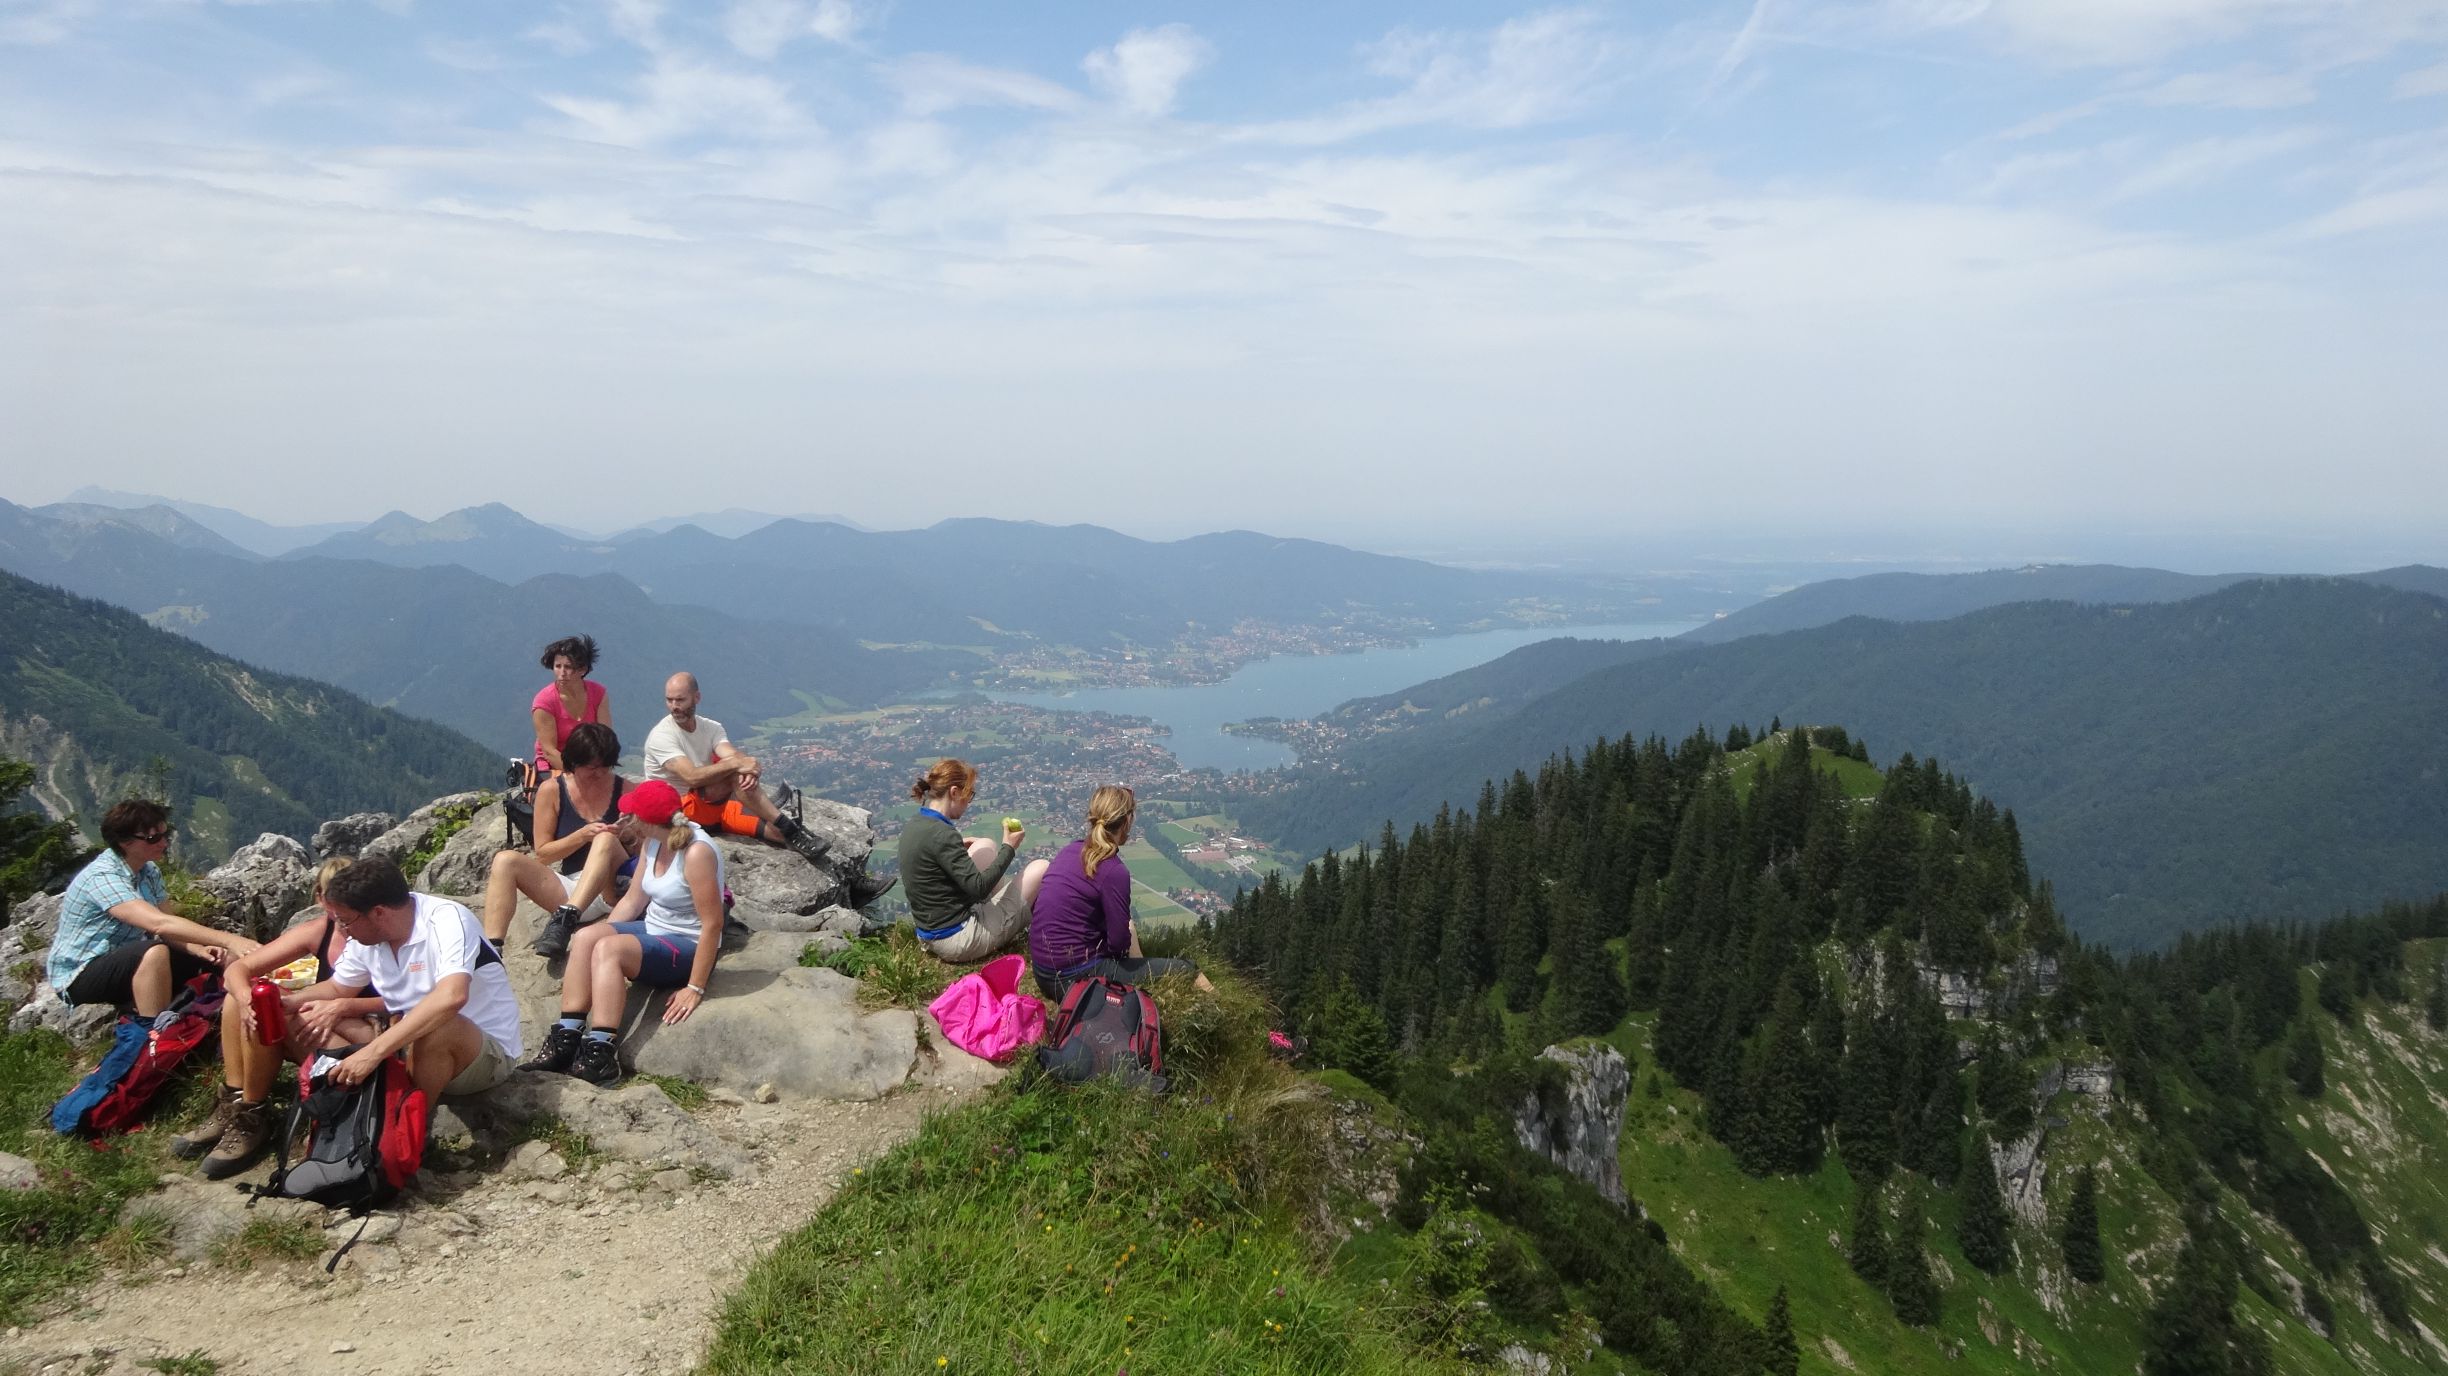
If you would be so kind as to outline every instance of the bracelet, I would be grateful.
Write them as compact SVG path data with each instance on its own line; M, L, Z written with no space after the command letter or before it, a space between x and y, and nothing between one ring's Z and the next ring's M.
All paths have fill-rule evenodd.
M707 991L704 987L694 983L691 983L685 986L689 991L697 993L702 997L706 996Z

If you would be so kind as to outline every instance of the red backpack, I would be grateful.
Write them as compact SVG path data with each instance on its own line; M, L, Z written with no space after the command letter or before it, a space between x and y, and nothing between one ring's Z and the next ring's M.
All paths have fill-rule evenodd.
M153 1022L142 1050L110 1091L83 1116L82 1129L96 1134L132 1130L161 1088L194 1049L216 1032L225 992L219 980L209 973L194 976Z
M274 1138L276 1168L263 1186L247 1187L253 1195L312 1200L362 1218L390 1203L420 1168L429 1130L430 1107L425 1093L415 1087L403 1057L387 1058L378 1073L356 1085L341 1085L330 1079L329 1067L358 1048L352 1046L319 1056L286 1128ZM288 1158L288 1146L301 1127L307 1131L307 1155L293 1163ZM331 1271L358 1239L353 1236L326 1263Z
M1075 1084L1106 1074L1122 1083L1161 1094L1167 1087L1162 1071L1161 1026L1156 1004L1141 988L1092 975L1071 984L1049 1028L1047 1045L1038 1050L1038 1063L1052 1077Z

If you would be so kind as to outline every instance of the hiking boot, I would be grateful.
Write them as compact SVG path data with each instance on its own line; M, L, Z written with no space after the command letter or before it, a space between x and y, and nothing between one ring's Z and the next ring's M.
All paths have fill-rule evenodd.
M580 921L580 913L574 906L562 905L550 914L542 932L530 947L534 953L548 960L566 956Z
M542 1047L535 1056L519 1065L518 1069L554 1073L568 1073L584 1039L582 1032L556 1022L547 1029Z
M845 905L854 909L863 909L894 888L898 881L898 875L876 876L862 872L852 877L847 886L847 900Z
M206 1179L219 1180L243 1171L261 1157L270 1146L276 1130L268 1103L240 1103L233 1108L230 1122L217 1143L203 1161L201 1172Z
M196 1127L172 1139L172 1150L179 1159L191 1159L203 1155L219 1142L240 1102L239 1089L223 1085L210 1117Z
M824 839L809 831L795 817L783 816L777 818L775 824L783 837L783 844L812 863L821 866L826 863L829 856L829 845Z
M568 1070L571 1076L600 1086L609 1087L624 1077L619 1063L617 1042L589 1038L584 1040Z

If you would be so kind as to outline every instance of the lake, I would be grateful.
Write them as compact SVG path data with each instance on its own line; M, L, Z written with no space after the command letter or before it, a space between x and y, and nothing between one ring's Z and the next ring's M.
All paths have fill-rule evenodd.
M1170 749L1185 767L1252 771L1291 763L1295 752L1278 741L1224 734L1222 725L1261 717L1310 718L1350 699L1383 694L1480 665L1531 643L1562 637L1633 640L1678 635L1699 623L1683 621L1490 631L1430 639L1411 646L1378 648L1347 654L1276 656L1250 664L1218 684L1087 689L1063 693L991 693L996 700L1056 709L1148 717L1171 728Z

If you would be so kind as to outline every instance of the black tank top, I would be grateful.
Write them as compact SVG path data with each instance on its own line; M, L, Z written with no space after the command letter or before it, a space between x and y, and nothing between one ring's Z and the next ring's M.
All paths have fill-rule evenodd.
M627 781L615 773L611 802L602 818L581 818L571 795L570 776L565 773L558 777L559 814L555 834L557 838L569 836L580 827L593 821L612 822L617 821L618 805ZM558 872L566 876L575 876L583 869L587 856L587 847L572 851L559 862Z

